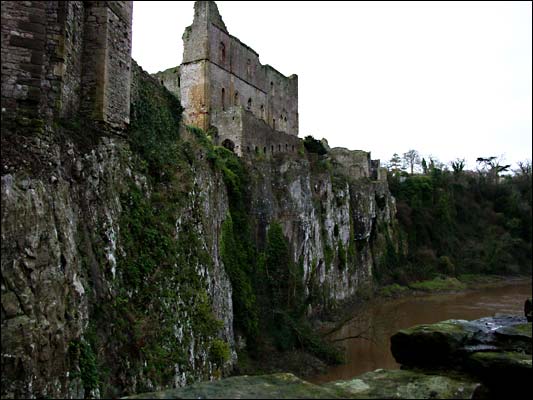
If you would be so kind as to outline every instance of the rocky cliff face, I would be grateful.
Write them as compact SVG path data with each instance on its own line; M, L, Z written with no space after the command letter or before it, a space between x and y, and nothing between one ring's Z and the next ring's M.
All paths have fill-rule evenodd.
M319 309L334 305L355 295L358 290L367 288L373 284L373 270L383 262L382 258L387 249L387 240L394 244L394 251L398 250L398 231L395 220L396 209L394 199L390 194L386 182L372 181L368 179L355 179L341 173L342 166L333 157L311 158L280 155L275 161L255 162L249 166L252 172L252 214L257 220L256 237L259 244L264 239L269 223L273 221L280 222L291 247L293 259L303 266L306 296L313 296L312 305Z
M1 133L14 147L3 156L1 225L2 229L2 397L83 397L112 396L156 390L222 375L236 359L233 323L232 285L221 256L221 231L230 206L224 177L200 142L179 125L179 105L158 83L136 67L133 74L131 130L122 138L82 120L49 127L45 136L27 137L12 128ZM293 154L245 164L251 179L249 213L254 243L262 249L271 222L280 222L294 261L303 267L304 294L309 300L311 313L357 294L357 290L372 284L372 277L389 248L398 249L394 202L385 183L343 176L334 159Z

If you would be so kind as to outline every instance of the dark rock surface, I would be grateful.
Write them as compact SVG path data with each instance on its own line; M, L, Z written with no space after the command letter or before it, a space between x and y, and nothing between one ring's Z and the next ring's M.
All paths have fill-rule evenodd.
M448 366L456 364L458 359L464 360L469 354L481 351L515 351L531 354L531 323L526 323L526 319L518 316L500 315L472 321L458 320L450 320L428 325L420 325L400 331L391 337L391 351L398 363L408 366Z

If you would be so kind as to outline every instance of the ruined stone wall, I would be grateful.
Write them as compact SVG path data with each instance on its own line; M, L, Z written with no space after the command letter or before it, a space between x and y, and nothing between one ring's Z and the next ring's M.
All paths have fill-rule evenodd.
M198 1L195 5L195 15L193 23L184 33L184 54L181 75L181 93L182 103L185 109L195 109L185 116L186 123L193 124L206 129L211 125L217 125L214 115L232 106L243 106L258 118L263 120L273 129L298 136L298 80L296 74L288 78L271 67L260 63L258 53L235 37L229 34L214 2L208 1ZM195 69L190 64L198 64L208 60L208 69L194 71L205 75L202 77L194 77L189 73ZM202 89L197 85L203 85Z
M2 1L2 119L14 119L18 126L31 133L42 133L55 117L69 118L77 115L80 111L90 118L100 120L120 128L126 127L129 117L129 104L132 1L97 2L65 1Z
M243 154L249 154L253 151L266 155L273 155L279 153L296 153L298 152L301 141L297 136L291 135L284 132L274 131L265 123L261 120L254 117L253 114L245 111L243 114ZM247 150L249 146L250 151Z
M155 79L163 85L169 91L179 99L181 99L180 86L181 85L180 78L180 67L174 67L168 69L164 71L161 71L152 75Z
M329 153L338 164L339 170L346 176L354 178L372 178L370 153L359 150L350 150L343 148L332 148Z
M210 110L220 109L225 105L242 105L250 111L258 118L262 119L274 129L294 135L298 135L298 81L295 75L288 78L270 66L264 66L260 63L258 54L252 49L239 40L211 24L208 28L210 71L211 99ZM224 87L226 99L223 103L221 96Z
M207 105L208 91L207 77L205 72L207 67L208 61L200 61L195 63L183 64L180 66L181 90L181 94L180 98L183 109L183 119L186 124L196 126L206 130L209 128L210 124Z
M216 116L218 133L217 144L224 145L224 140L230 140L234 146L234 152L238 155L244 157L255 157L259 155L270 157L276 154L283 153L297 153L301 146L301 139L293 135L278 131L275 131L267 124L263 120L256 118L254 114L242 107L233 107L225 111L216 111Z

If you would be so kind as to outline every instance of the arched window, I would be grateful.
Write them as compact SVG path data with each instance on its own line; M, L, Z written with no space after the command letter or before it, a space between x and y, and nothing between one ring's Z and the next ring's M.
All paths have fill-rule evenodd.
M223 112L225 109L225 88L222 88L221 91L221 105Z
M264 113L264 106L262 105L261 104L260 109L261 119L264 119L265 118Z
M263 150L264 154L268 153L267 152L267 150L266 145Z
M255 146L255 153L258 153L259 151L257 146Z
M278 148L278 152L281 152L281 146L279 143Z
M271 149L271 153L274 153L274 147L272 144Z
M292 152L296 151L295 150L295 148L293 144L292 146Z
M247 109L250 110L251 110L252 106L252 100L253 99L249 98L247 104Z
M247 147L247 151L249 154L250 150L250 148L248 145Z
M239 93L237 92L235 92L234 97L234 106L238 106L239 104Z
M276 129L275 120L274 118L272 121L272 128L275 130Z
M285 151L288 151L288 144L286 144L285 149Z
M226 53L225 46L223 42L220 42L219 47L219 61L221 65L225 64L226 57Z
M182 86L181 85L180 76L178 76L178 87Z
M274 84L271 80L270 85L270 94L273 95L274 95Z

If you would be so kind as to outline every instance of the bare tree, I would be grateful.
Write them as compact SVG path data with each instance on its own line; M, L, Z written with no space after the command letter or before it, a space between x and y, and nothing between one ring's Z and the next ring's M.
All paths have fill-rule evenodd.
M519 168L513 171L516 175L520 176L524 176L529 179L531 179L532 175L532 164L531 160L528 160L524 161L520 161L517 163L519 167Z
M412 149L403 154L403 159L405 163L410 169L411 176L414 172L414 167L419 164L420 164L420 157L419 153L415 150Z

